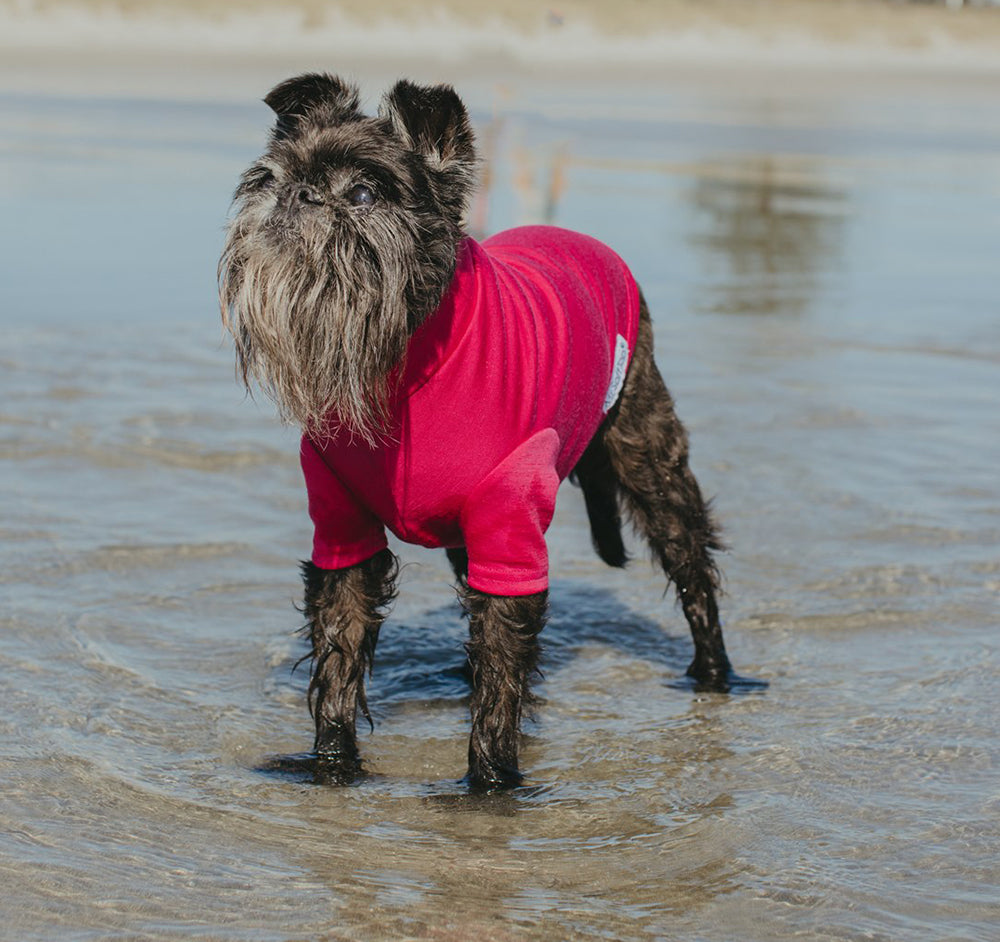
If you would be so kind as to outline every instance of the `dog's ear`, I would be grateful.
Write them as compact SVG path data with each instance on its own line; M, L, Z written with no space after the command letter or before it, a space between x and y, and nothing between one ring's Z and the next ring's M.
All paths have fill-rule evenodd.
M445 207L453 210L457 216L463 215L475 181L477 161L473 131L465 105L450 85L419 86L407 80L400 80L384 97L379 108L379 115L390 122L396 135L410 149L422 156L437 183L438 196Z
M359 93L357 87L342 80L338 77L323 73L307 73L281 82L267 94L263 101L279 116L274 134L279 137L287 136L297 128L301 120L306 117L324 124L336 124L360 116L359 105Z
M465 106L450 85L420 86L406 80L400 80L384 97L378 113L391 122L397 134L405 144L425 157L433 167L444 170L457 163L475 161L474 137Z

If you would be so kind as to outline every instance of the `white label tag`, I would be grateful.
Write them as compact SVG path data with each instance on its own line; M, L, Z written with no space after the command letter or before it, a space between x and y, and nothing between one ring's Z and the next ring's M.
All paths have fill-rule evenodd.
M620 333L616 339L613 368L608 390L603 405L603 412L608 412L617 400L623 386L625 379L629 356L629 349L627 341Z

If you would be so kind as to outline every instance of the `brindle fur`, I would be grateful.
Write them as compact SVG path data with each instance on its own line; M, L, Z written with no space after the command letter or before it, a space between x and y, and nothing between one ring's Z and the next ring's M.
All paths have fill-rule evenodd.
M717 527L688 464L688 437L654 361L652 326L643 300L636 348L619 401L606 417L572 474L583 490L596 551L607 564L621 568L627 563L622 536L622 506L675 587L695 644L695 656L687 672L702 689L725 691L735 678L724 646L716 599L720 574L711 553L722 549ZM539 663L539 638L547 613L547 592L518 597L496 597L467 586L468 556L463 548L446 550L459 584L459 594L469 618L470 641L467 648L472 685L468 780L471 787L489 789L519 784L518 742L521 717L530 700L529 682ZM393 599L395 568L378 561L377 592L349 591L317 598L314 587L327 585L311 573L323 573L306 562L306 607L316 621L354 626L351 637L366 639L353 645L354 661L345 660L344 645L338 644L335 677L352 679L340 688L326 680L312 685L319 702L331 697L334 706L314 708L317 727L317 752L335 760L343 755L346 776L359 766L354 737L344 702L364 704L363 673L370 665L384 606ZM338 573L326 574L360 586L368 578L371 561ZM315 663L324 664L322 649L314 646L326 637L313 631Z
M282 414L316 436L357 435L373 443L384 435L388 400L411 333L436 309L451 280L477 166L473 137L465 106L449 86L420 87L402 80L383 98L377 118L360 113L357 89L332 76L311 74L280 83L265 99L278 116L266 153L244 173L234 199L236 210L219 267L223 320L235 339L238 366L247 385L256 382L277 401ZM621 396L603 422L573 472L583 490L596 551L610 566L624 566L627 560L621 529L624 510L676 588L696 650L688 672L704 688L725 691L734 679L723 643L716 600L719 576L712 554L721 548L717 528L688 465L688 439L654 361L651 321L643 300L636 345ZM316 723L314 754L324 781L348 782L362 771L355 730L358 710L369 720L363 674L371 670L379 631L396 591L397 560L388 549L356 565L332 572L304 562L306 628L311 642L310 707ZM509 597L488 595L467 586L468 558L463 548L448 549L469 623L468 664L472 687L468 782L475 789L519 784L518 742L522 713L530 702L529 681L538 664L548 593ZM352 199L359 183L372 187L379 201L378 213Z
M402 80L383 98L377 118L360 113L357 88L331 76L307 75L281 83L264 99L279 115L266 152L244 172L234 196L235 214L218 267L223 322L234 338L239 369L245 384L257 383L276 402L283 417L320 437L342 431L374 443L384 434L392 372L404 358L409 336L437 307L453 276L464 216L474 184L477 161L467 112L455 92L446 86L423 88ZM372 188L379 209L351 203L351 192L360 184Z
M347 778L361 770L356 740L356 717L358 709L371 724L364 687L364 674L371 673L380 628L396 595L395 585L398 568L396 557L387 548L359 565L339 570L323 570L309 562L302 563L305 597L304 611L311 648L312 665L308 701L316 726L314 752L332 766L337 766Z
M613 566L624 566L626 559L621 536L620 508L623 504L639 534L645 538L654 556L675 588L695 644L695 658L686 673L707 688L726 690L733 676L723 641L716 599L719 586L719 571L711 553L723 549L717 526L688 463L688 438L654 360L652 327L648 310L643 299L636 347L620 400L609 413L573 472L584 492L595 548L603 560Z

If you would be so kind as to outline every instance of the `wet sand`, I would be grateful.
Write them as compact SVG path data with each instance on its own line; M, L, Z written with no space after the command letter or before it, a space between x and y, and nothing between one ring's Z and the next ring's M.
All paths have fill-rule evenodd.
M832 69L720 71L714 62L612 83L511 68L460 69L490 173L472 222L483 231L539 220L586 230L612 244L632 264L654 311L659 362L692 434L693 463L727 530L725 625L736 667L771 682L764 694L707 697L683 684L691 647L681 615L640 553L626 572L605 569L591 553L580 492L564 486L550 536L554 579L539 704L524 741L528 786L504 797L474 798L462 791L468 696L459 673L464 630L442 555L398 546L406 564L399 603L383 632L369 694L376 730L361 737L369 778L342 790L257 771L268 754L300 752L310 744L297 600L296 561L308 553L310 534L293 433L239 391L215 307L214 274L230 192L269 124L260 95L296 58L286 50L224 71L223 92L164 50L142 62L89 56L77 83L58 49L62 70L7 58L0 67L0 567L0 865L0 939L405 939L992 940L997 922L1000 536L1000 314L996 246L1000 244L1000 78L983 70L883 70L876 81ZM361 57L347 62L373 99L397 71Z

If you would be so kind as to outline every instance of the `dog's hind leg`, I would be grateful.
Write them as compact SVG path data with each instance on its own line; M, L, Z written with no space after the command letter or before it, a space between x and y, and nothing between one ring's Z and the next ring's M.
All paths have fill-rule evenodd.
M447 548L446 555L458 582L461 583L467 578L469 566L469 559L467 550L463 547Z
M529 699L529 679L536 669L540 650L538 635L546 621L547 591L523 596L498 596L477 591L463 583L460 589L463 603L469 615L470 639L466 647L472 676L471 714L472 718L467 782L473 789L492 789L518 785L523 780L517 764L522 712Z
M305 594L304 613L312 647L312 669L309 690L309 703L316 729L314 751L324 766L327 779L350 781L360 772L361 765L356 740L356 717L358 710L371 722L364 690L364 674L371 671L378 634L395 594L395 580L398 568L396 558L387 548L359 564L339 570L323 570L309 561L302 565Z
M675 413L673 401L654 362L652 329L648 310L643 300L637 341L621 397L606 419L591 448L605 452L626 507L637 530L644 536L669 579L674 583L694 641L695 655L687 673L705 688L726 690L735 679L724 645L716 598L720 576L711 552L723 548L711 512L688 465L688 441L686 431Z
M604 437L606 422L597 432L571 473L570 479L579 484L582 490L588 515L594 548L600 558L608 565L619 568L624 567L628 560L623 541L618 478L611 463Z

